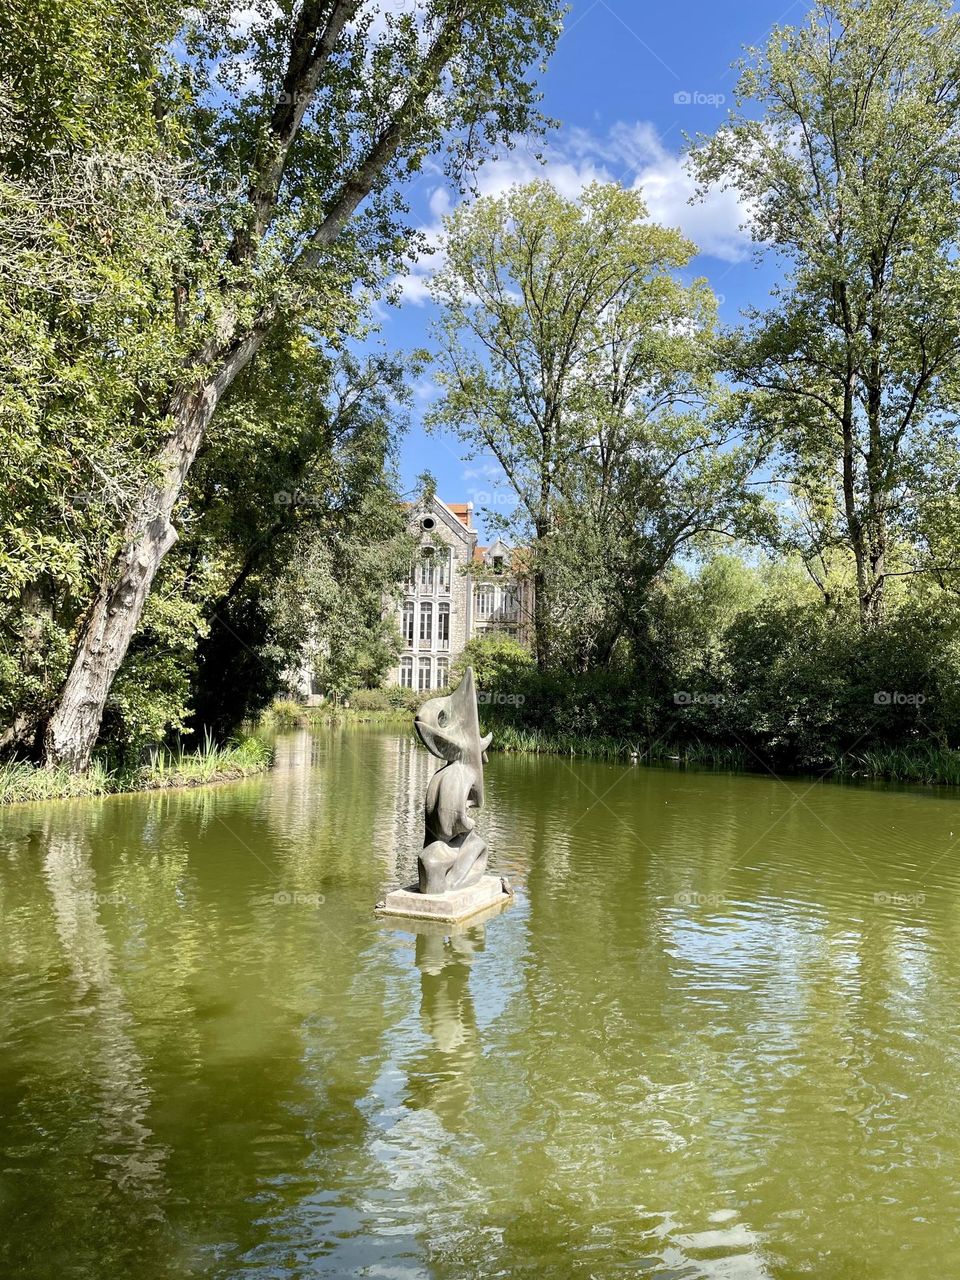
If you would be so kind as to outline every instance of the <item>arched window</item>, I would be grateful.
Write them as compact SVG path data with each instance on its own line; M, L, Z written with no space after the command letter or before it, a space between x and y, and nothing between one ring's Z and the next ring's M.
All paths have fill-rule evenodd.
M445 551L441 550L438 556L438 590L447 594L451 590L452 572L452 549L448 547Z
M449 649L450 637L450 605L447 601L438 603L437 626L437 639L438 647L442 649Z
M420 627L419 636L421 642L429 644L432 640L432 630L433 608L431 602L422 602L420 608Z
M434 589L436 573L436 558L434 546L424 546L422 550L422 557L420 573L420 584L422 590L430 591Z
M414 639L414 619L415 613L413 601L408 600L404 602L402 613L402 635L404 643L407 647L412 647Z
M413 689L413 660L412 656L403 656L400 661L400 685L405 688Z
M431 660L429 657L420 657L419 662L418 687L419 691L430 690Z
M436 659L436 687L441 689L447 687L449 683L449 658L441 656Z

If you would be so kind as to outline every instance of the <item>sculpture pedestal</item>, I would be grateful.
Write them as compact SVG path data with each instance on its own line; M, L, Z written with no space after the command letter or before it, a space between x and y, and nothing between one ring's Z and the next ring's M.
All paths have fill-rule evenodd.
M504 892L499 875L486 875L474 885L441 894L422 894L415 887L395 890L387 895L382 906L377 907L378 914L434 921L441 923L456 923L467 919L495 905L505 903L510 897Z

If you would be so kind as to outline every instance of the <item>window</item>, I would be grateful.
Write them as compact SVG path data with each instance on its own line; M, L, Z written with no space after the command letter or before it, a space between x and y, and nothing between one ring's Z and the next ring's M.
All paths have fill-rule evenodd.
M407 591L414 591L416 587L417 573L417 565L415 561L411 561L408 567L407 577L405 587Z
M434 587L436 565L434 547L423 547L422 552L422 557L420 572L420 584L422 589L432 591Z
M419 668L418 687L419 691L430 690L431 660L429 657L423 657L419 659Z
M415 613L413 601L408 600L403 604L402 619L402 635L404 643L407 647L412 647L414 639L414 617Z
M419 634L421 642L431 643L432 639L432 630L433 608L432 604L428 602L422 602L420 610L420 629Z
M421 528L426 531L432 530L435 526L435 521L433 517L428 516L421 519Z
M441 592L449 592L451 587L452 569L452 550L448 548L445 553L441 552L439 556L438 571L438 587Z
M476 613L478 618L486 618L492 615L494 608L494 588L488 584L477 587L475 595Z
M449 659L445 657L438 657L436 661L436 688L446 688L449 682Z
M505 618L515 619L519 613L519 590L517 586L512 586L503 588L502 603L502 613Z
M503 572L504 564L504 557L501 555L495 555L493 558L493 566L494 572L500 574Z
M450 604L447 602L442 602L438 605L437 626L437 637L438 647L444 649L449 648L450 632Z
M401 687L413 689L413 658L410 656L403 656L400 662L400 683Z

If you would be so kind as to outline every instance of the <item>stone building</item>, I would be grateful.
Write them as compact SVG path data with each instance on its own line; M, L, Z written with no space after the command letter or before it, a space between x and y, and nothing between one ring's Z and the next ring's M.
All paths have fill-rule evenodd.
M395 606L403 645L396 665L384 682L418 690L441 689L448 684L451 665L472 637L491 631L507 632L527 644L532 616L532 583L516 573L516 552L499 538L489 546L480 546L472 521L473 503L445 503L437 497L410 508L410 530L419 538L420 550L411 565L399 606Z

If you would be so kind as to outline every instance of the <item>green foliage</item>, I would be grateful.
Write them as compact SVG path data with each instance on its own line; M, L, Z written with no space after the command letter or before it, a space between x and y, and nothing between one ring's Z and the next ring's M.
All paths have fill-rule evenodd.
M571 745L582 738L626 745L642 755L687 757L689 751L738 753L750 767L890 774L876 762L897 749L916 762L932 752L941 764L960 743L960 611L950 597L909 599L882 627L862 629L854 595L841 608L829 611L798 562L751 566L727 555L706 562L696 575L676 569L649 601L646 636L616 666L584 672L528 670L512 679L510 700L481 707L484 722L502 746L511 743L510 732L533 734L532 740Z
M272 700L265 713L260 717L260 725L265 728L287 730L301 726L305 723L307 711L304 705L294 699L278 697Z
M402 508L395 494L392 471L407 392L406 365L378 354L362 362L346 355L334 362L295 330L265 349L263 362L237 382L212 433L210 449L196 462L182 514L191 532L167 561L164 577L179 564L202 565L206 632L200 644L191 697L194 724L227 735L246 718L256 718L285 684L288 673L311 665L322 693L341 698L357 687L377 684L394 657L399 638L381 616L383 599L394 591L410 555Z
M13 5L0 26L0 442L9 479L0 486L0 692L0 742L7 746L28 745L36 725L54 700L70 659L73 632L104 573L117 533L149 471L144 464L160 435L144 414L155 384L178 367L185 350L170 304L170 284L189 254L189 237L179 216L190 201L188 178L177 162L171 121L152 111L166 49L183 16L177 4L142 5L129 0L53 3Z
M460 681L467 666L472 666L478 688L482 692L500 691L507 692L529 673L533 664L533 658L528 648L507 633L494 631L473 638L467 644L451 668L451 683L455 685Z

